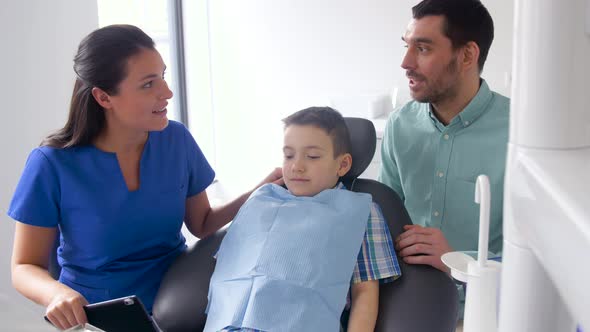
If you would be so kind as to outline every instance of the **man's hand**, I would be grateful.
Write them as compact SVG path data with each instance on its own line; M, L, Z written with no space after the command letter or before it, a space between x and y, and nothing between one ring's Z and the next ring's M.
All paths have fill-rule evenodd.
M424 227L417 225L407 225L403 227L405 231L396 238L395 243L395 247L404 261L409 264L421 264L430 265L444 272L449 272L449 269L442 263L441 258L442 255L453 250L449 245L441 230L436 228Z

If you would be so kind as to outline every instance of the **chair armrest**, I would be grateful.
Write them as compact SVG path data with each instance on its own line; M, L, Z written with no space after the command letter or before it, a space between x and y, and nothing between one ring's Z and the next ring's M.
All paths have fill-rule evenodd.
M424 332L454 332L456 327L457 315L459 303L457 289L453 280L445 273L431 266L407 264L397 256L402 274L400 278L390 283L380 286L379 307L379 313L375 332L401 331ZM371 193L374 201L379 205L388 224L393 239L403 232L403 226L412 224L411 219L403 203L397 194L389 187L374 180L366 179L357 179L346 186L354 191Z
M384 331L441 332L454 332L456 327L458 307L458 297L457 288L453 280L445 273L430 266L422 265L409 265L400 260L400 267L402 271L402 277L392 282L380 286L379 311L375 332Z
M153 306L153 316L160 328L166 332L203 331L206 319L205 310L208 302L207 297L209 284L215 265L214 255L218 249L225 234L224 229L198 242L177 258L165 275L162 281Z

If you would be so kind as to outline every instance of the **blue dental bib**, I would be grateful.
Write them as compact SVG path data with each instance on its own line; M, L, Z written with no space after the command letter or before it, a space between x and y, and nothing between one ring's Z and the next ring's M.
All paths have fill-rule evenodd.
M216 267L210 282L207 311L208 317L204 331L217 331L227 326L244 327L272 332L279 331L339 331L341 314L344 308L352 274L365 232L372 200L370 195L339 189L325 190L313 197L296 197L280 186L268 184L255 191L240 210L229 229L218 251Z

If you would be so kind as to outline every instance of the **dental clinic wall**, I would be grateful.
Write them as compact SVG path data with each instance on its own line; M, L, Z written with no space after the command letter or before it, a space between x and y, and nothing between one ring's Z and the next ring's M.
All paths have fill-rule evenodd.
M297 1L237 0L210 0L208 18L211 71L200 75L210 75L212 98L204 108L213 107L214 121L204 123L199 113L202 107L189 107L190 126L197 137L211 125L214 129L215 154L207 156L214 162L219 180L231 193L236 194L253 186L274 166L280 166L282 161L282 124L280 120L290 113L311 105L327 105L334 106L348 116L370 117L367 105L372 99L398 88L397 107L409 99L406 79L400 65L404 50L401 38L411 17L411 8L418 0L301 0ZM483 75L493 89L505 95L510 95L513 2L505 0L483 0L495 20L495 39L489 54ZM184 33L188 47L197 39L197 33L189 29ZM197 10L185 11L185 22L194 22ZM188 53L188 68L192 65ZM188 81L196 79L191 73Z
M83 36L98 26L97 9L96 2L91 0L25 0L3 0L0 9L0 31L2 47L0 54L0 62L2 66L2 77L0 81L0 97L2 107L0 125L0 150L2 154L0 170L0 330L23 332L56 331L43 321L44 308L34 304L19 294L13 289L10 278L10 258L12 249L14 222L6 214L9 202L29 152L38 145L43 137L51 131L63 125L67 116L69 100L72 91L74 76L72 68L72 60L79 42Z

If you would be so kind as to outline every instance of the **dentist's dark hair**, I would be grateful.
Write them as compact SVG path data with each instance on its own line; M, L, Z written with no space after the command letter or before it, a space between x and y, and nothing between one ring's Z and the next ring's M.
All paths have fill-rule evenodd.
M74 58L74 64L73 68L76 74L76 79L70 103L69 114L67 122L63 128L51 134L42 141L41 146L48 146L58 148L65 148L92 144L93 140L103 131L106 122L103 108L97 102L92 94L92 89L96 87L101 89L110 95L117 95L119 85L127 76L127 62L129 58L137 54L143 49L155 50L155 43L149 36L140 29L131 25L111 25L93 31L80 42L77 53Z
M412 8L413 18L420 19L426 16L435 16L442 15L445 20L443 33L451 40L454 50L464 46L470 41L476 42L480 50L478 61L479 72L482 72L490 48L494 37L494 29L493 20L490 14L484 5L478 0L423 0Z

